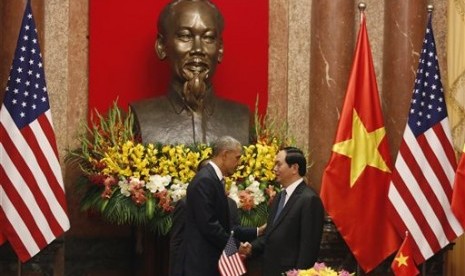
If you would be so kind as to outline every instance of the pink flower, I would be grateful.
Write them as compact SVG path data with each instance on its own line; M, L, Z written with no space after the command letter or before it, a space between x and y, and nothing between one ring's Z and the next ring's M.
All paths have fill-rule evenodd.
M299 271L294 269L294 270L287 271L285 275L288 276L298 276L299 272Z
M339 272L339 276L351 276L351 272L350 274L349 272L345 270L342 270Z
M268 185L268 188L265 188L265 193L269 196L268 205L270 205L276 195L276 191L274 186L272 185Z
M137 205L141 205L146 202L147 199L145 194L144 187L144 183L138 179L136 178L131 178L129 185L129 191L131 194L131 198Z
M103 184L105 188L101 195L102 198L109 199L112 195L113 191L112 186L116 184L117 184L117 180L112 176L109 176L101 179L103 179Z
M325 263L321 262L323 263L319 263L317 261L314 265L314 267L317 271L322 270L324 270L326 267Z
M172 201L169 195L168 194L167 190L163 190L163 191L155 193L154 192L154 197L159 199L159 201L158 205L162 208L164 212L171 212L175 209L174 208L171 204Z
M250 194L250 192L246 190L243 190L239 192L239 197L241 204L242 207L241 208L246 211L249 211L253 209L255 205L254 204L254 200L253 195Z

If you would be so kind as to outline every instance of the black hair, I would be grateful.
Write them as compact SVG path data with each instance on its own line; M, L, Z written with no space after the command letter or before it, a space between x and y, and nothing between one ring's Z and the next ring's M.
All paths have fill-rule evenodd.
M282 149L282 150L286 152L285 162L287 163L289 167L294 164L298 164L298 171L300 176L305 176L307 168L307 164L306 159L302 151L299 149L295 147L286 147Z

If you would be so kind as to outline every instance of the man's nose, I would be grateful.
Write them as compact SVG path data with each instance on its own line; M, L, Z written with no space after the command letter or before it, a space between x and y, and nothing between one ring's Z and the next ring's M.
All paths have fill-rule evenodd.
M203 51L201 37L199 36L195 36L194 38L192 47L191 52L196 53L202 53Z

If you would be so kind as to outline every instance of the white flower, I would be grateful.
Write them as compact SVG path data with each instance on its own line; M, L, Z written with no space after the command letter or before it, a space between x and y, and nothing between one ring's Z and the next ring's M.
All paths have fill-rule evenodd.
M167 175L168 176L161 176L157 174L158 175L154 175L150 176L150 179L146 185L147 189L152 193L160 192L165 190L166 188L164 187L168 186L171 181L171 176Z
M170 195L174 203L175 202L179 201L182 198L186 196L186 191L188 184L189 183L184 183L177 179L174 179L173 182L170 187Z
M265 201L266 200L264 192L261 190L260 189L260 184L258 181L254 180L253 175L251 178L249 175L249 181L250 179L252 183L245 189L252 193L254 201L254 205L256 206Z
M229 191L229 197L235 201L239 209L240 208L242 207L242 205L238 195L238 188L235 181L234 180L231 184Z
M122 194L127 197L131 196L130 195L129 186L129 184L126 178L123 178L119 180L118 184L120 188L121 194Z

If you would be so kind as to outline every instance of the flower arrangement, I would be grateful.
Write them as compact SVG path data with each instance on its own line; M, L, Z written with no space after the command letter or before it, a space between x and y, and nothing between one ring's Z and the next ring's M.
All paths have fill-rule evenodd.
M282 274L284 275L282 276L350 276L355 275L354 273L350 273L347 271L343 270L337 271L331 268L326 266L325 263L319 263L317 262L313 267L307 270L292 270Z
M212 149L207 145L202 144L190 145L182 145L142 144L133 132L134 116L130 111L124 115L115 102L106 115L97 114L97 122L92 122L79 137L80 145L78 149L68 151L65 161L78 165L82 173L79 183L85 192L81 202L81 210L86 211L96 211L106 220L112 223L148 226L154 233L167 234L171 226L171 214L177 201L186 195L186 187L195 174L199 163L211 155ZM248 226L258 226L266 222L269 203L280 189L274 181L273 167L275 155L284 140L268 128L262 127L256 114L255 142L244 146L241 164L235 174L225 180L231 197L237 202L242 224Z

